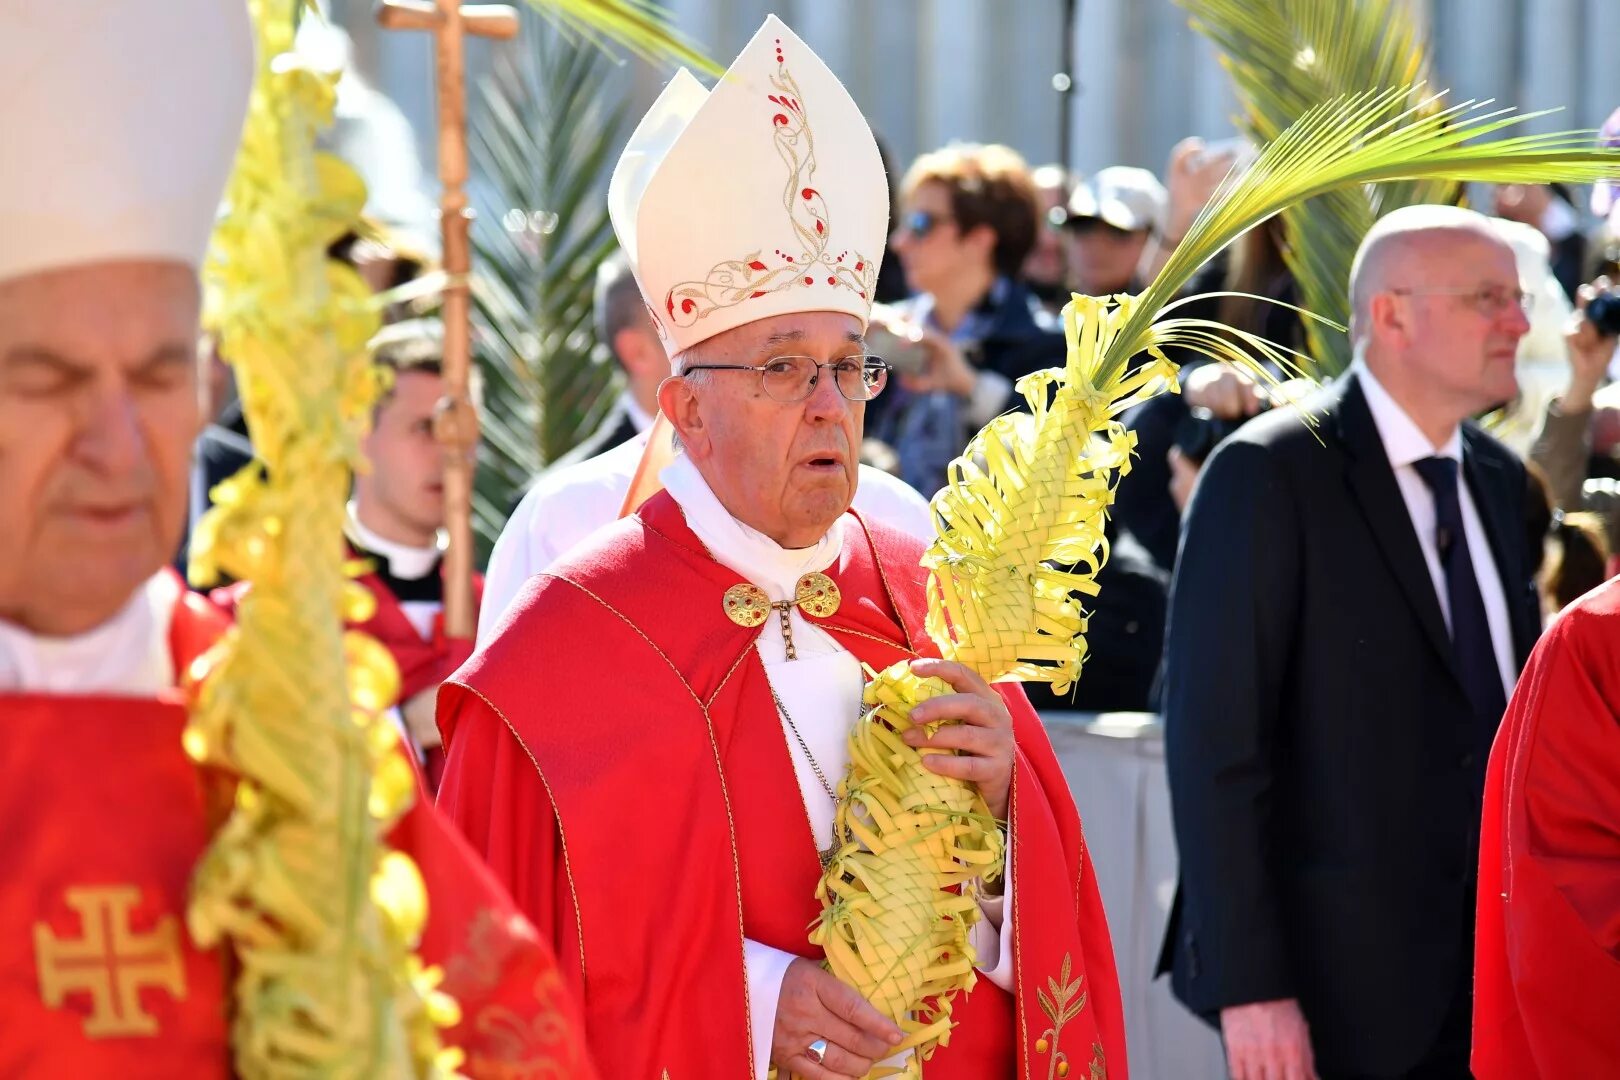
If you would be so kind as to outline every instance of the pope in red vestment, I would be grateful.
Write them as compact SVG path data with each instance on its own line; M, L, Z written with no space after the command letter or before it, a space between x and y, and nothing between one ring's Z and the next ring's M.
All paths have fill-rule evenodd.
M449 755L440 800L552 945L584 1013L588 1046L603 1075L670 1080L791 1076L833 1080L914 1064L893 1019L827 972L809 933L823 911L817 897L867 670L910 661L956 690L918 706L917 722L956 721L931 734L926 768L977 785L992 816L1004 822L1009 868L1004 885L978 882L969 932L978 982L955 998L951 1038L920 1066L930 1080L1127 1075L1120 999L1106 923L1076 811L1043 728L1018 686L989 687L966 665L943 663L927 632L921 544L852 512L865 405L887 385L887 364L863 352L871 292L888 222L885 173L868 127L836 78L783 23L770 17L711 93L680 72L634 132L609 185L609 212L678 374L660 386L659 408L680 439L681 455L656 474L665 488L527 583L480 649L441 690L439 719Z
M1491 754L1484 802L1477 925L1473 1069L1479 1080L1542 1080L1620 1076L1620 580L1611 580L1565 609L1542 638L1519 682Z

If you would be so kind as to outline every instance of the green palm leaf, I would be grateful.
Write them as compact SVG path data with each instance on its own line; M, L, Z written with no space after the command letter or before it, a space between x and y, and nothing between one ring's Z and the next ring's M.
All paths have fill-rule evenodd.
M1596 148L1591 132L1515 135L1482 142L1546 113L1521 114L1470 102L1444 107L1440 95L1421 97L1419 87L1402 87L1338 98L1310 109L1263 150L1247 171L1229 178L1204 209L1155 280L1131 303L1096 363L1093 386L1115 385L1135 355L1182 342L1182 334L1202 335L1212 324L1183 320L1155 321L1198 269L1239 235L1292 205L1329 193L1396 181L1590 182L1620 175L1620 151ZM1200 339L1185 342L1206 354L1219 347ZM1221 359L1238 360L1243 349L1219 349Z
M1266 0L1177 0L1190 14L1193 27L1217 45L1244 108L1243 127L1256 144L1270 142L1319 103L1349 94L1400 87L1411 87L1403 96L1390 95L1383 112L1366 116L1369 123L1383 122L1419 105L1428 67L1425 43L1403 0ZM1303 306L1332 322L1308 322L1306 328L1313 369L1326 376L1342 371L1350 362L1350 342L1338 327L1348 321L1349 307L1346 285L1355 250L1378 215L1408 204L1454 201L1458 186L1452 178L1440 178L1328 192L1282 211L1287 241L1283 256L1299 287Z
M622 45L641 58L651 61L666 60L697 69L717 77L723 74L723 69L680 36L669 31L667 18L659 5L648 0L526 0L530 7L546 16L565 32L579 37L586 43L600 48L610 41Z
M499 59L491 76L481 84L470 132L471 162L497 209L474 233L477 271L472 282L478 331L477 354L484 381L484 429L473 510L481 557L486 555L522 489L543 466L571 448L598 423L615 396L616 370L595 338L592 324L594 275L615 244L602 191L624 128L624 108L607 87L611 62L586 41L565 35L538 33L529 27L527 52Z

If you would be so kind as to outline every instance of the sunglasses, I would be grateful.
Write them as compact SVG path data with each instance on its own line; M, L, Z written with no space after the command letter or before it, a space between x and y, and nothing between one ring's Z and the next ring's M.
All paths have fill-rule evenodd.
M936 214L925 210L913 210L904 216L900 224L901 230L917 238L925 237L938 225L952 220L949 216Z

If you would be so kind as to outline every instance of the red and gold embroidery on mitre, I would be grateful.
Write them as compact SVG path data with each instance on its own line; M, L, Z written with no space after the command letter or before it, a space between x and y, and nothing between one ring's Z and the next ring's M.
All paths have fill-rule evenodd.
M786 64L780 37L775 40L777 68L770 81L777 92L768 95L776 149L788 170L781 200L797 244L788 250L776 248L767 260L761 249L739 259L725 260L715 265L702 280L677 283L666 295L666 312L676 326L688 327L715 310L733 307L748 300L794 288L809 288L821 283L828 287L849 289L869 305L879 266L856 250L834 249L831 212L814 184L816 161L814 138L798 86Z

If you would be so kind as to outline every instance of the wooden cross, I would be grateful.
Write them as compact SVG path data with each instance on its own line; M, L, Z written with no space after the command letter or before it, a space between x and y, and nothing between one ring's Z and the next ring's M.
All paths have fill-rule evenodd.
M470 237L471 211L464 188L468 171L465 88L465 35L508 40L519 30L518 12L510 6L494 4L461 5L459 0L381 0L376 15L383 29L428 30L434 35L438 113L438 172L443 187L440 204L444 271L448 277L443 306L443 369L447 395L439 403L433 431L445 455L444 490L448 539L444 571L444 625L446 638L472 641L477 619L472 588L473 568L471 501L480 424L468 390L471 360Z

